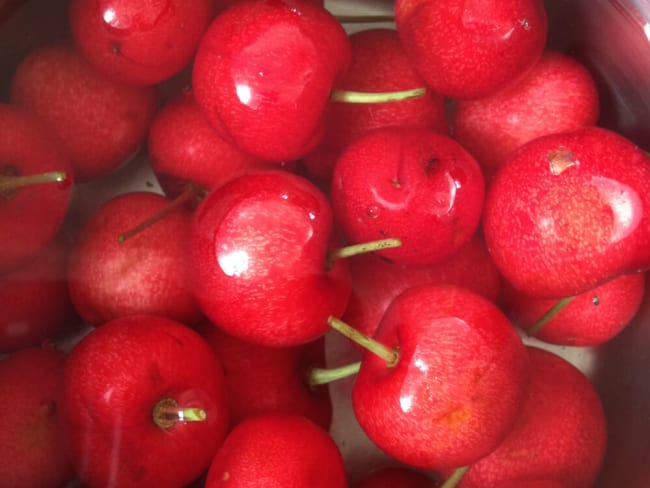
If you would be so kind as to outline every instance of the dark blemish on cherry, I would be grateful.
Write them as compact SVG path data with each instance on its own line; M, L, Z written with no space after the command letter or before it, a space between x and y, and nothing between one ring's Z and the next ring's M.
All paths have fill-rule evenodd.
M111 52L116 55L121 55L121 47L119 43L112 43L111 46Z
M400 182L395 178L394 178L390 180L390 183L396 188L400 188L401 186Z
M439 167L439 162L440 162L438 158L433 157L426 160L424 166L424 170L427 175L431 174L433 171L437 170L438 165Z
M598 296L593 296L592 299L592 304L596 306L598 306L600 304L600 300Z

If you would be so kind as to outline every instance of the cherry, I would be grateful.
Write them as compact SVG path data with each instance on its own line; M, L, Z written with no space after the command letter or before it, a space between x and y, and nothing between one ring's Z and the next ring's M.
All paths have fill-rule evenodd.
M210 347L196 332L177 322L157 316L132 315L110 321L86 335L70 352L64 371L64 420L70 439L70 451L79 478L91 488L108 486L133 487L152 486L173 488L188 484L206 469L225 435L228 422L228 409L222 367Z
M328 433L312 422L302 417L276 414L267 414L254 417L244 421L234 428L225 440L213 460L209 470L205 488L243 488L253 486L276 486L286 488L347 488L346 475L342 457L336 445Z
M191 215L186 209L178 209L145 230L120 243L119 237L146 218L165 208L170 201L163 196L148 192L131 192L122 194L105 202L83 227L73 246L69 260L68 273L70 295L73 305L81 317L89 324L98 325L115 318L133 314L146 314L163 316L189 324L196 324L203 316L191 290L186 265L188 252Z
M213 0L197 0L190 5L178 0L72 0L69 5L70 28L76 44L84 56L97 70L114 79L135 85L152 85L169 78L190 63L200 39L214 14Z
M527 142L543 135L595 125L599 114L599 100L595 81L584 65L568 55L550 51L545 53L532 70L517 84L492 96L475 100L461 101L455 104L452 117L453 135L477 160L483 167L494 168L503 162L517 148Z
M0 420L0 471L2 475L2 485L14 488L49 488L55 486L61 486L74 478L74 471L65 451L61 447L65 440L66 433L60 422L60 412L65 354L56 350L29 347L16 352L0 361L0 400L5 408Z
M344 73L349 61L349 43L344 29L325 9L309 2L293 0L257 0L238 3L221 13L212 23L203 37L196 55L192 76L192 83L197 101L213 125L244 151L265 160L277 162L293 160L305 155L319 143L323 135L323 113L335 81Z
M542 53L546 42L547 20L543 4L537 0L398 0L395 3L395 19L397 30L405 50L416 69L433 90L448 97L459 99L470 99L488 96L514 83L536 64Z
M386 350L382 356L366 352L352 390L353 409L360 425L376 445L400 462L424 469L460 468L475 462L495 449L509 432L525 399L528 386L528 360L526 350L511 324L495 305L480 296L459 287L436 285L411 288L397 297L388 309L372 341Z
M336 220L349 242L364 242L387 237L399 238L403 243L399 248L379 251L378 254L394 261L410 265L430 265L439 263L451 256L474 235L479 223L483 205L484 181L478 164L459 144L447 136L426 129L384 128L370 132L358 139L345 150L336 163L331 190L331 198Z
M355 485L355 488L437 488L441 485L424 474L409 468L396 466L394 467L386 467L375 470L364 477L359 483Z
M12 80L11 103L35 114L47 123L63 141L70 156L76 182L81 182L99 178L115 170L129 159L139 148L144 141L156 108L156 91L152 88L134 87L106 79L87 63L73 47L68 45L51 45L32 51L19 65Z
M306 179L287 172L269 171L243 175L210 192L194 212L191 236L190 269L193 288L202 310L214 324L230 334L248 341L271 346L291 346L309 342L323 335L328 329L327 316L342 314L347 304L350 290L350 279L347 264L339 259L328 267L328 250L333 241L331 209L325 195Z
M73 177L68 155L59 140L38 120L23 110L6 104L0 104L0 224L7 231L0 234L0 272L15 268L25 263L54 238L61 226L69 207Z
M650 168L646 155L632 142L606 129L592 127L540 137L522 146L501 167L488 191L483 218L483 228L488 248L497 267L507 280L527 295L558 299L582 293L619 275L647 268L650 264Z

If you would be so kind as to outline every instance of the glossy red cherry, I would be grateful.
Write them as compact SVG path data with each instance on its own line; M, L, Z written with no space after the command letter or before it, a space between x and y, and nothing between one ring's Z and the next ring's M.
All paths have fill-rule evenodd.
M291 346L311 341L323 335L328 329L326 321L330 315L342 314L347 304L350 290L349 270L344 260L337 260L330 266L327 261L332 238L333 226L330 206L324 194L305 178L287 172L269 171L242 175L208 194L194 213L191 240L190 264L193 288L203 311L214 324L234 336L260 344L279 346Z
M169 78L190 63L200 39L213 16L214 10L213 0L199 0L188 4L179 0L72 0L69 5L70 28L76 44L87 60L99 71L110 77L125 82L140 85L152 85Z
M257 0L238 3L218 16L202 38L193 67L192 82L197 101L215 127L224 132L243 150L264 160L277 162L298 159L316 146L323 137L323 113L335 80L342 75L349 62L349 45L346 33L338 22L324 9L309 2L293 0Z
M646 154L632 142L613 132L602 128L585 128L542 137L524 145L508 159L494 178L486 199L483 227L487 245L495 263L506 279L522 292L532 296L561 298L582 293L621 274L648 268L650 264L650 168Z
M394 261L410 265L432 265L449 258L474 235L480 220L483 205L484 183L480 168L472 156L450 137L424 129L384 128L367 133L349 146L337 160L331 187L331 198L336 220L347 240L353 243L366 242L386 238L399 238L403 243L399 248L377 251L379 255Z

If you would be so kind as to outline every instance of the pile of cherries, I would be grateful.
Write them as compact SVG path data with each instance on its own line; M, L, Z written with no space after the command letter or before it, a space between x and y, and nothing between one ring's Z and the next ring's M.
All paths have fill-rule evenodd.
M650 268L650 165L647 155L626 138L598 126L599 96L589 70L567 55L547 49L547 17L541 0L395 0L395 29L371 27L350 35L319 0L69 0L70 42L41 46L25 56L13 75L10 99L0 104L0 329L0 402L6 406L0 419L0 485L16 488L196 487L381 488L591 488L597 478L605 454L607 431L601 400L587 377L565 359L523 341L528 335L561 346L595 346L610 340L632 320L643 301L646 269ZM394 462L351 482L339 447L329 434L333 408L327 384L353 374L353 413L368 438ZM90 190L133 161L133 154L145 157L164 192L124 191L85 213ZM342 333L355 343L347 365L326 365L325 334Z

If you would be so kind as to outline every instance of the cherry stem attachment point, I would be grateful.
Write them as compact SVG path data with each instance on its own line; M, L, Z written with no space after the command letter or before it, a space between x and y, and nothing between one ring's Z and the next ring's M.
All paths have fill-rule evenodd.
M161 400L154 406L153 413L153 421L161 428L166 429L170 428L178 422L198 422L207 420L207 413L204 409L197 407L180 407L174 399L166 398Z
M394 22L394 15L390 15L386 14L387 15L335 15L335 18L341 23L377 23Z
M469 466L465 466L455 470L452 474L441 486L441 488L455 488L469 469Z
M383 103L403 101L423 97L428 90L424 87L419 88L390 92L361 92L338 89L333 90L330 94L330 101L336 102L365 104L372 103Z
M9 198L18 189L27 186L50 183L57 183L65 181L68 178L66 172L62 171L54 171L32 175L24 175L20 176L16 175L0 175L0 195Z
M179 195L167 205L158 212L130 229L119 235L117 239L120 244L124 243L128 239L138 234L153 225L195 198L201 198L204 194L204 190L197 185L189 183L181 194Z
M395 367L399 359L399 354L397 350L388 347L360 332L344 322L334 317L330 316L327 320L328 325L333 329L344 335L344 336L385 360L388 368Z
M306 371L306 380L308 385L313 388L318 385L328 384L328 383L354 375L359 371L362 362L360 361L340 367L332 368L311 368Z
M533 326L526 331L526 334L531 337L538 333L541 329L572 301L575 299L575 296L566 297L561 299L555 304L541 317L537 321Z

